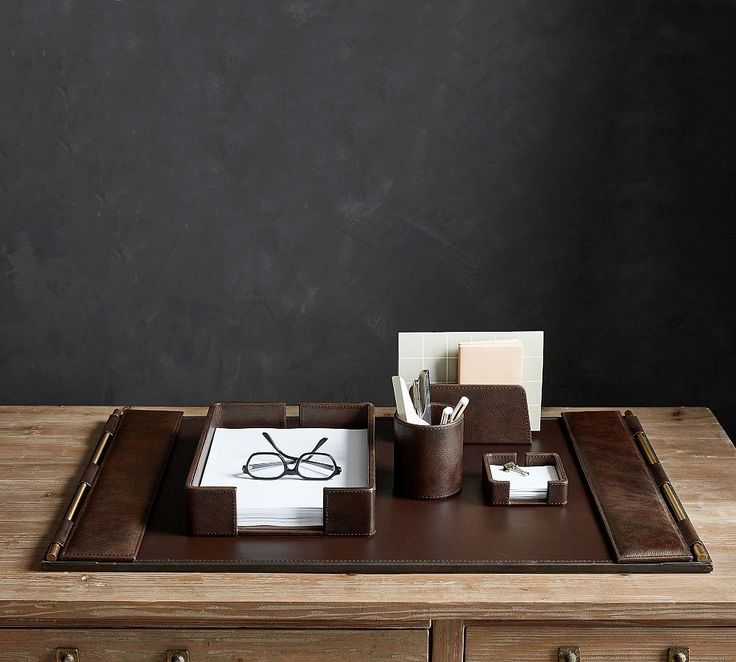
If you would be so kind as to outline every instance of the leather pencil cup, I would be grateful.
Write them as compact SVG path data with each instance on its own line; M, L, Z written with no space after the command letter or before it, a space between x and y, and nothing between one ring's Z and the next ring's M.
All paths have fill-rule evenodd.
M436 403L432 405L432 425L425 426L408 423L394 415L394 492L397 496L415 499L438 499L451 496L461 491L463 479L463 437L464 419L462 415L454 422L443 425L438 425L443 410L447 405Z

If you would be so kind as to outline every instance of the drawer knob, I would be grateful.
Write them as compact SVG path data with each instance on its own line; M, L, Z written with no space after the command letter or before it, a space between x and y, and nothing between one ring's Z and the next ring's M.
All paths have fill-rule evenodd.
M668 662L690 662L690 655L689 648L670 648L668 652Z
M171 650L171 649L167 651L167 657L166 655L167 662L190 662L189 652L186 650Z
M55 662L80 662L80 658L79 654L78 649L74 648L57 648L55 652Z
M558 658L559 662L582 662L581 654L579 647L560 647L558 650Z

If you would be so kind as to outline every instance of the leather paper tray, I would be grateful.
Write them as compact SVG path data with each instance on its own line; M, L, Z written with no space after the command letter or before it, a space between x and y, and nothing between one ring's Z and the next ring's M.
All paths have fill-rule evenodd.
M336 488L325 487L323 491L323 526L291 528L265 527L237 527L236 487L201 487L200 484L216 429L260 427L283 428L287 426L286 405L282 403L252 403L222 402L210 406L186 483L188 526L189 534L203 536L234 536L240 534L292 535L296 533L307 534L370 536L375 532L374 508L376 485L375 458L375 417L373 404L367 403L303 403L299 405L299 427L365 429L367 433L368 457L368 479L366 487Z
M673 560L659 561L658 541L635 538L643 553L622 563L623 535L619 528L605 526L599 507L612 508L605 498L609 488L602 483L595 484L597 503L575 456L569 431L560 419L546 419L525 451L558 453L568 475L568 504L554 508L524 507L492 507L485 505L481 478L483 453L493 452L518 452L519 445L468 444L464 449L464 486L455 497L431 501L400 498L393 496L393 451L391 419L376 418L376 462L375 535L342 537L289 535L190 536L187 531L185 482L205 423L205 417L186 417L151 427L147 443L170 444L171 452L149 513L142 498L132 519L118 506L118 516L128 533L126 545L114 544L96 524L102 520L99 511L89 527L84 524L89 510L106 505L104 474L124 464L125 454L114 455L118 441L139 439L135 432L144 421L143 412L128 411L119 426L107 423L114 433L101 469L83 473L92 480L91 499L72 524L62 524L53 540L65 543L56 547L56 561L48 553L41 566L47 570L344 572L387 573L467 572L472 573L507 572L643 573L708 572L713 568L710 558L672 555ZM661 509L661 503L637 501L637 508ZM596 458L588 456L588 476L596 476ZM108 518L107 532L122 523ZM154 482L151 477L142 487L149 492Z

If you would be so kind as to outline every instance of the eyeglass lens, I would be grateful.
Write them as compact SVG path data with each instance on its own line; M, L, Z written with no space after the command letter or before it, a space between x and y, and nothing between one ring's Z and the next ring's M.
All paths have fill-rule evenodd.
M296 471L302 478L309 479L327 479L333 476L336 471L336 465L334 460L330 455L319 453L312 453L301 456L296 466Z
M279 455L272 453L256 453L251 456L246 466L249 474L255 478L264 479L274 479L283 476L286 471L286 465L283 459Z

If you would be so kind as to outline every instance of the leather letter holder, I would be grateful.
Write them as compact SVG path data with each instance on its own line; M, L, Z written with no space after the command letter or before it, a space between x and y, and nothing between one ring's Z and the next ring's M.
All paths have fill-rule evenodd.
M464 444L518 444L530 445L532 441L526 393L521 385L482 385L440 384L431 384L430 391L432 402L442 402L454 406L463 394L469 398L469 403L464 413Z

